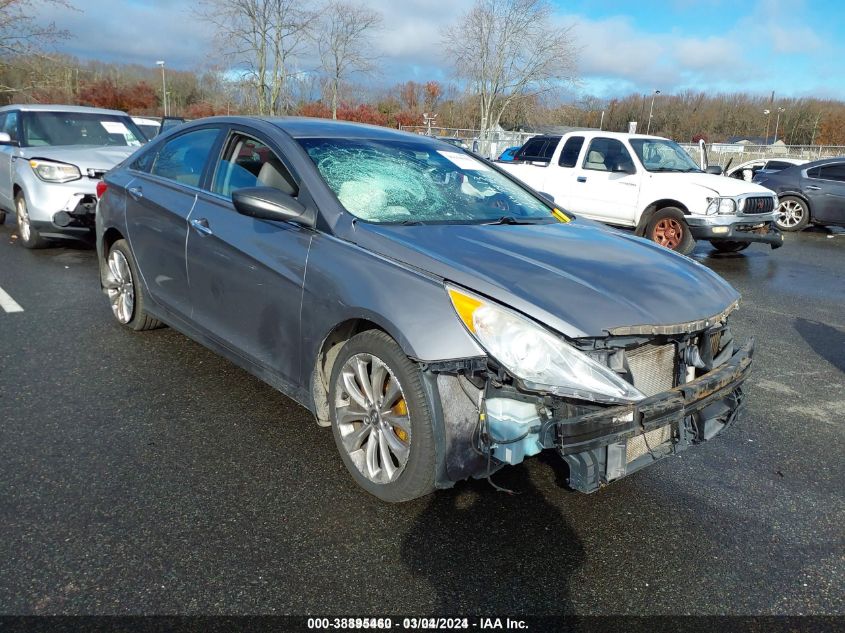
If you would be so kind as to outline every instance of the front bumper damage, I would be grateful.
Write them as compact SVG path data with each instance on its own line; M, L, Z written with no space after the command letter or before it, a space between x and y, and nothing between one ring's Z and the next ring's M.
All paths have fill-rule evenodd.
M760 215L701 216L691 215L686 217L691 233L696 240L714 240L765 243L770 245L772 249L776 249L783 245L783 235L774 225L775 215L771 213Z
M543 450L555 450L569 466L569 486L588 494L609 483L699 443L712 439L736 420L742 408L743 397L742 386L750 371L753 353L753 339L736 350L728 329L722 325L719 334L729 341L724 348L706 355L704 366L699 371L684 361L694 358L698 367L702 367L700 356L690 356L691 351L710 347L710 330L687 336L670 337L677 352L677 385L633 404L613 405L579 402L545 394L534 394L490 376L482 360L462 361L457 364L425 367L424 373L441 406L439 413L444 439L437 482L439 487L449 487L458 479L487 477L506 464L515 464Z

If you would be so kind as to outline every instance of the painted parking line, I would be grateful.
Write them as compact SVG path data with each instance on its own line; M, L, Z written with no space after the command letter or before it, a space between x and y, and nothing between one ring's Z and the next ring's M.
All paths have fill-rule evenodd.
M23 308L0 286L0 307L7 313L24 312Z

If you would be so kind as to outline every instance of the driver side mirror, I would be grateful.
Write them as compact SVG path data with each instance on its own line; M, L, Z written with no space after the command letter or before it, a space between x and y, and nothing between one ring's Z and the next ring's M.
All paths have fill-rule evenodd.
M15 144L12 140L9 134L4 132L0 132L0 145L11 145Z
M304 205L291 196L273 187L250 187L236 190L232 192L232 200L236 211L240 214L260 219L293 223L308 227L313 227L315 223L313 215Z
M706 173L711 174L718 175L722 175L723 171L722 167L717 165L711 165L713 166L708 166L706 169Z

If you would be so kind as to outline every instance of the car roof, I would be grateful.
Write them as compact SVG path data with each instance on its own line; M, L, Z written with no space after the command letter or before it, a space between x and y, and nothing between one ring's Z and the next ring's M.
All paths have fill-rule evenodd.
M150 125L161 126L161 121L156 119L144 117L140 117L132 116L132 120L137 124Z
M82 106L55 104L11 104L0 108L0 112L11 110L32 111L68 112L75 113L86 113L103 114L123 116L129 116L122 111Z
M836 163L845 161L845 156L838 156L840 157L827 158L805 163L806 164L801 165L802 169L808 169L813 167L826 165L832 163Z

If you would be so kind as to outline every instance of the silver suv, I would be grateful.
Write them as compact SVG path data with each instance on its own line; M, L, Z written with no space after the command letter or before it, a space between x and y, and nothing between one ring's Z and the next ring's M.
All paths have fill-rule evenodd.
M6 212L16 212L21 243L28 248L42 247L52 238L87 236L93 230L96 205L96 189L104 173L119 163L145 142L145 136L125 112L85 107L56 105L11 105L0 109L0 225L5 221Z

